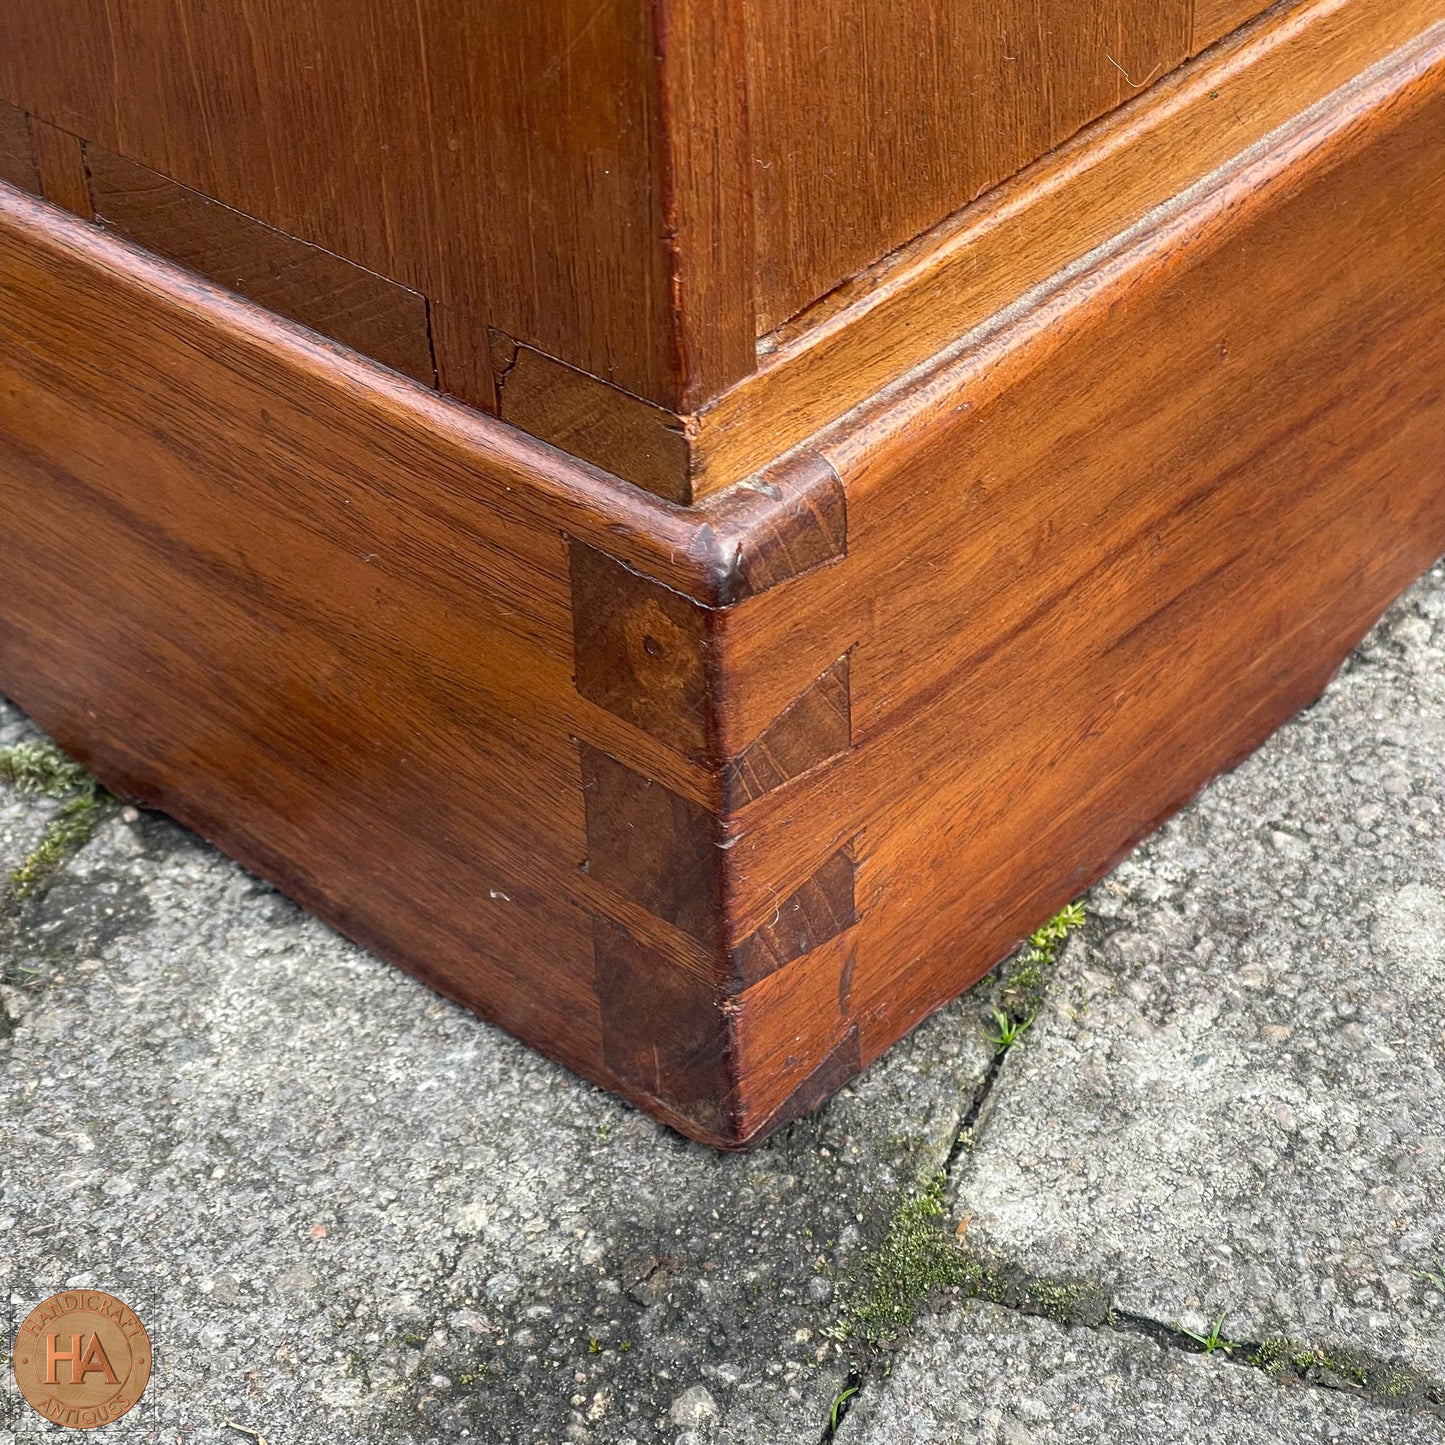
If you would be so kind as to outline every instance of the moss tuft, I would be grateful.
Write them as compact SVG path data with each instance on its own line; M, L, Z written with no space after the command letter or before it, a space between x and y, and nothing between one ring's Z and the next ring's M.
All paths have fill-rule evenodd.
M23 793L37 793L54 798L63 798L78 792L95 793L96 783L84 769L48 742L27 741L0 749L0 781Z
M1274 1373L1287 1369L1296 1359L1300 1352L1300 1347L1288 1338L1276 1336L1264 1339L1247 1358L1249 1363L1268 1372ZM1306 1353L1306 1359L1313 1359L1312 1353Z
M1108 1300L1099 1286L1091 1282L1060 1283L1044 1280L1030 1280L1024 1288L1023 1307L1027 1313L1033 1313L1063 1324L1090 1321L1105 1317L1108 1312Z
M10 874L0 913L12 914L38 891L47 879L94 836L104 795L94 777L50 743L30 741L0 749L0 781L22 792L66 800L46 829L41 841L24 861Z
M50 823L41 841L31 853L10 875L7 903L12 907L26 902L55 871L93 836L98 821L99 803L95 795L88 795L68 802Z
M890 1342L911 1322L919 1306L935 1289L949 1287L977 1288L984 1274L979 1262L938 1226L943 1213L944 1173L934 1174L900 1204L890 1221L886 1237L868 1263L863 1284L846 1309L841 1335L874 1344Z

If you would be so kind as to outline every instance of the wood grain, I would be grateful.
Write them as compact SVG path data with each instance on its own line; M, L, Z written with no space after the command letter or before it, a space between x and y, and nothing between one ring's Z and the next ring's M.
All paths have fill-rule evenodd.
M684 586L709 580L686 555L692 533L663 508L391 373L11 191L0 199L0 483L7 579L0 657L4 685L120 792L174 812L343 928L526 1038L557 1034L556 1055L603 1078L599 1010L592 984L593 915L576 880L588 846L575 743L583 707L573 685L571 608L565 535L588 537ZM512 931L529 941L521 950L497 946Z
M0 94L32 113L223 203L662 404L680 401L684 384L672 334L671 257L663 239L657 82L652 19L647 0L547 0L544 4L478 6L462 0L251 0L245 7L202 5L192 0L46 0L0 6Z
M49 200L86 220L94 217L81 139L43 121L32 118L30 122L41 193Z
M832 0L748 0L749 94L758 236L757 325L764 332L1056 145L1131 92L1123 72L1139 82L1156 79L1185 57L1189 41L1190 0L972 0L941 6L929 0Z
M282 233L427 297L438 320L438 368L448 391L486 409L492 399L483 366L488 327L641 400L686 416L754 370L757 336L943 218L1178 63L1189 46L1189 0L970 0L942 8L928 0L732 3L724 0L551 0L541 4L479 7L457 0L252 0L242 9L183 0L18 0L0 10L0 95L41 119Z
M95 216L124 235L279 313L338 341L427 385L435 385L425 298L340 257L300 241L92 144L85 150Z
M597 921L595 988L600 1001L606 1067L644 1097L654 1098L695 1123L694 1127L724 1139L735 1126L735 1088L721 989L669 968L667 957L651 951L624 930L607 921Z
M0 102L0 180L37 194L40 188L34 143L28 116L19 108Z
M859 858L856 993L865 1060L1104 870L1122 851L1317 693L1341 658L1397 593L1445 549L1445 331L1445 274L1430 261L1445 249L1445 201L1438 184L1438 143L1445 121L1445 49L1435 43L1286 139L1209 195L913 393L913 401L822 444L849 488L849 558L819 575L801 631L826 630L822 650L850 635L855 749L826 779L744 809L740 823L767 847L736 849L738 909L759 914L837 837L865 824Z
M717 746L711 701L716 680L710 609L594 548L574 541L570 547L577 690L579 694L698 761L711 762Z
M671 300L667 346L675 367L676 387L665 401L675 410L686 413L752 370L755 363L755 252L753 187L756 171L751 146L745 6L732 0L651 0L653 42L658 59L658 179Z
M717 847L724 838L715 813L620 764L597 749L582 744L582 784L587 814L587 871L591 877L707 946L723 942L726 928L725 879Z
M730 955L734 979L742 989L752 985L789 964L808 955L858 922L855 895L856 865L850 852L841 849L825 862L817 872L778 904L771 918L734 947Z
M704 496L731 485L947 349L1006 307L1197 183L1214 170L1445 17L1443 0L1311 0L1284 8L1175 75L997 191L846 285L770 339L756 372L702 410L692 421L694 495Z
M674 502L691 502L691 446L677 415L493 331L491 339L494 373L495 411L502 419L558 447Z
M1260 0L1193 0L1193 20L1190 53L1195 54L1214 43L1233 30L1247 23L1269 7Z
M846 654L815 682L754 741L723 765L722 796L725 807L732 811L841 756L851 745L851 696L848 661Z

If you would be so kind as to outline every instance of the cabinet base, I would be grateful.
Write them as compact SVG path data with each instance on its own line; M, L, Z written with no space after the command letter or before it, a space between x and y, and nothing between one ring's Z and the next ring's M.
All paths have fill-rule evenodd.
M814 1106L931 1010L958 993L1202 785L1314 696L1389 601L1445 549L1445 58L1429 35L1009 311L740 485L680 508L510 430L17 190L0 187L0 686L117 793L174 814L353 937L694 1138L739 1147Z

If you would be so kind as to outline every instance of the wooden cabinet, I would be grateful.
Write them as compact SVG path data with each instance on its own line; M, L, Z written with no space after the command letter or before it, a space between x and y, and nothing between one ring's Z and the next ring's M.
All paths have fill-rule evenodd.
M1445 547L1445 191L1445 0L1134 0L543 0L511 6L389 1L11 0L0 12L0 684L120 793L174 812L357 938L696 1137L738 1145L799 1114L974 978L1183 799L1314 694L1373 617Z
M756 339L1174 69L1191 51L1196 26L1191 0L1011 0L539 0L503 5L453 0L254 0L242 7L162 0L139 7L112 0L15 0L0 9L0 95L32 116L425 297L433 310L443 387L482 407L493 407L488 329L675 413L694 411L755 368ZM1257 0L1211 3L1213 35L1265 7Z

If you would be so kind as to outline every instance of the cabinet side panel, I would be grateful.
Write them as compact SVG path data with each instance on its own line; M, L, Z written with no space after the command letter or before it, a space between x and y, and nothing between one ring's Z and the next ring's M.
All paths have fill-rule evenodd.
M665 405L675 384L667 265L656 176L656 65L648 0L547 0L540 4L480 5L461 0L251 0L244 6L200 4L197 0L17 0L0 8L0 95L33 114L275 227L410 287L470 324L468 345L485 354L487 324Z
M855 838L857 919L848 1003L866 1062L922 1016L963 989L1202 786L1314 697L1380 612L1445 549L1445 194L1440 187L1439 138L1445 131L1445 48L1436 43L1301 127L1200 201L859 428L820 442L848 491L848 556L812 578L807 614L792 625L824 654L848 645L853 749L829 770L747 806L735 859L738 909L766 910L836 838Z
M0 685L113 790L176 815L336 925L536 1045L604 1083L590 913L578 892L588 842L578 761L566 528L584 530L514 463L503 427L497 449L452 450L441 405L409 410L389 387L421 392L173 271L164 291L141 254L0 186L0 556Z
M748 0L749 121L752 134L758 258L758 328L763 332L1024 166L1177 64L1189 52L1190 0L966 0L944 5L928 0Z

